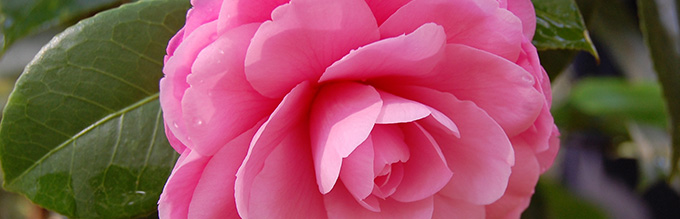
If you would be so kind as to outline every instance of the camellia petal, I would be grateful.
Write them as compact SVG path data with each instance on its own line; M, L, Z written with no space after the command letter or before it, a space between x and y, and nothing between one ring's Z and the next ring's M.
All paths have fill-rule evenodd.
M286 136L266 159L264 167L254 180L250 195L250 202L247 217L256 218L326 218L326 211L323 204L322 194L318 193L309 143L309 134L306 124L300 124L299 126L293 127L286 132Z
M271 19L271 12L277 7L290 1L288 0L259 0L255 1L251 0L221 0L221 7L219 12L218 29L218 33L223 33L228 30L241 25L252 23L260 23Z
M460 1L438 0L413 0L398 10L380 26L381 38L392 37L411 32L426 23L432 22L442 26L446 33L448 43L462 44L496 54L512 61L516 60L521 49L521 43L523 39L521 21L509 11L498 7L496 0L472 0Z
M383 200L379 200L381 211L379 212L374 212L369 210L358 204L341 183L328 194L324 196L324 203L328 214L328 218L333 219L349 218L364 219L421 219L432 218L433 205L432 196L418 201L406 203L397 201L390 198Z
M246 56L245 68L247 79L257 91L268 97L278 98L283 96L292 88L302 81L316 81L328 66L345 55L351 50L377 40L379 35L375 21L366 3L360 0L335 1L327 0L293 0L288 4L280 6L272 12L272 20L263 23L253 38Z
M396 75L419 77L426 77L443 57L446 37L441 26L431 23L422 26L411 33L379 41L360 48L351 52L346 56L331 65L321 77L318 82L323 82L335 80L364 80L372 78Z
M235 190L236 206L241 217L248 217L250 210L250 198L255 178L263 169L267 158L271 153L289 134L287 131L304 124L304 117L309 108L313 95L312 90L308 83L302 83L297 86L282 100L280 104L265 123L260 127L251 141L248 153L242 164L236 174Z
M185 145L191 147L186 131L185 125L182 116L181 102L186 90L189 86L185 79L191 72L191 67L199 52L212 42L207 39L215 38L215 22L211 22L199 27L185 39L194 43L179 45L174 56L168 58L163 68L164 76L160 82L160 88L159 101L164 112L163 116L168 128L172 131L175 137Z
M192 74L187 77L187 81L190 86L185 92L182 103L183 118L187 133L194 145L192 149L197 152L209 156L213 154L229 141L249 129L257 122L267 117L276 106L277 100L266 98L262 96L247 83L243 70L243 63L246 49L249 41L259 25L255 23L236 28L229 31L203 50L198 56L192 68Z
M478 218L486 218L485 209L483 205L479 205L473 204L457 199L455 199L440 195L434 195L434 212L432 218L435 219L449 219L451 215L455 215L456 217L473 219Z
M342 180L348 191L360 202L361 202L369 196L373 190L374 186L374 179L376 174L373 170L374 160L375 154L374 156L373 140L369 137L362 143L347 157L343 159L342 166L340 173L340 180ZM379 208L365 204L369 207L372 207L374 211L379 211Z
M372 87L356 83L343 83L325 86L317 95L312 106L310 117L310 129L313 154L319 189L323 194L328 193L333 187L339 175L342 159L347 156L368 137L374 125L381 110L382 102L377 91Z

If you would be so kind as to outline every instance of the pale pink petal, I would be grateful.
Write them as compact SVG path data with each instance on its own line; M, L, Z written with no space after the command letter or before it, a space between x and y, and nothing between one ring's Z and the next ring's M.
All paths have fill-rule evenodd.
M418 121L422 125L430 127L438 127L442 131L447 134L453 135L460 138L460 133L457 127L453 121L441 112L433 108L428 106L429 111L430 110L431 114L430 116Z
M185 125L183 121L182 114L181 102L186 90L189 86L186 80L187 76L191 73L191 68L195 59L199 52L212 42L210 39L216 38L215 27L215 21L201 26L190 34L185 40L193 43L182 43L176 50L174 56L169 57L164 66L163 71L165 75L160 82L160 92L159 96L160 104L163 110L164 121L170 130L175 136L180 141L185 145L191 148L194 145L188 140Z
M185 92L182 102L182 112L187 134L191 137L191 141L194 145L192 150L207 156L214 154L217 150L232 139L249 129L257 122L268 116L275 108L278 100L266 98L262 96L252 88L246 80L243 70L243 63L246 50L252 36L259 25L255 23L236 28L226 32L215 41L204 49L197 57L192 67L192 73L188 76L187 81L190 86Z
M258 1L250 0L223 0L219 14L218 32L222 33L234 27L250 23L260 23L271 19L271 12L277 7L290 1L288 0L256 0ZM217 7L220 8L219 4Z
M394 37L395 38L384 39L357 49L331 65L321 77L318 82L323 82L335 80L364 80L374 78L394 75L420 77L424 77L428 75L439 61L443 58L446 36L441 26L431 23L423 25L411 33Z
M405 135L405 141L410 150L410 158L408 162L404 163L404 178L394 194L390 197L402 202L410 202L420 200L431 196L436 193L449 182L453 174L447 165L447 161L434 138L417 123L408 123L400 125Z
M169 41L166 50L167 55L165 56L164 57L164 63L172 56L174 55L174 52L181 43L183 42L185 30L182 27Z
M277 98L284 96L289 90L299 83L305 81L317 81L326 68L345 55L351 50L375 41L379 36L375 22L370 10L364 1L358 0L337 1L323 0L294 0L289 3L275 9L272 13L272 21L267 21L262 24L253 38L246 56L245 69L247 78L256 90L266 96Z
M185 38L202 25L214 21L218 18L220 3L221 5L221 0L192 0L191 3L193 7L187 11L186 19L184 28L184 34ZM213 25L212 28L216 28L218 27ZM212 30L216 32L216 29Z
M265 123L260 128L256 133L250 145L248 153L236 175L235 189L236 205L239 213L242 217L247 218L250 211L250 199L253 185L255 178L264 167L266 159L273 150L288 136L290 131L299 126L307 124L308 120L306 119L310 104L314 94L313 91L308 83L301 83L290 92L282 101Z
M210 160L205 166L193 192L189 206L188 214L189 218L239 218L236 208L234 196L234 184L236 177L235 175L247 153L249 144L258 127L256 126L245 132L222 147ZM263 119L259 124L264 123ZM190 188L183 188L188 190Z
M362 200L368 197L372 192L374 185L373 181L375 177L373 165L374 163L374 151L372 139L369 137L362 143L347 157L343 159L339 177L352 195L358 200Z
M171 174L166 183L158 203L159 216L162 218L188 218L189 207L194 191L204 169L210 158L191 151L190 149L186 149L177 162Z
M522 43L522 52L519 58L516 63L522 67L533 75L535 80L534 88L543 94L545 99L549 109L552 101L552 93L550 83L550 79L543 67L541 66L537 50L533 45L530 40L525 39Z
M497 0L478 0L460 1L438 0L413 0L398 10L380 26L381 38L392 37L411 32L426 23L433 22L444 27L447 37L447 43L462 44L493 53L512 61L516 60L520 51L520 46L523 38L521 22L517 17L507 10L499 8Z
M473 204L457 199L455 199L440 195L434 195L434 208L433 219L447 219L454 218L477 219L481 219L485 218L485 209L483 205L477 205Z
M309 142L309 136L307 124L302 124L284 131L285 137L266 159L264 167L255 178L251 189L249 206L247 215L241 215L246 218L326 218L326 211L323 202L321 193L318 193Z
M356 147L367 139L380 112L382 104L379 93L373 88L366 85L355 83L342 83L323 86L317 94L310 113L310 129L312 146L319 190L324 194L331 190L339 176L342 158L349 156Z
M549 140L553 131L554 121L549 108L545 103L539 115L533 125L523 132L515 137L521 138L529 144L536 152L540 152L548 150L549 146Z
M412 0L366 0L366 2L369 6L375 17L378 25L380 25L398 9L407 3Z
M175 151L179 153L179 154L183 154L183 151L187 148L182 142L178 140L170 130L166 123L165 125L164 123L164 130L168 141Z
M461 100L469 100L473 102L485 111L504 129L508 136L515 136L530 127L538 116L545 102L543 95L534 88L534 76L515 64L490 53L463 45L448 45L447 50L447 59L437 67L437 77L422 80L417 83L443 91L448 91Z
M365 208L355 201L351 194L346 189L340 182L332 191L324 196L324 202L328 214L328 218L333 219L339 218L366 219L421 219L432 218L433 205L432 198L430 197L418 201L405 203L396 201L390 198L383 200L379 200L381 212L374 212Z
M537 158L540 165L540 172L543 173L552 165L555 159L560 147L560 140L559 138L560 134L557 128L557 126L553 125L553 130L550 136L548 149L545 151L540 152L537 154Z
M532 4L531 0L507 0L507 9L520 18L523 28L524 35L527 39L531 40L533 38L536 27L536 16L533 4Z
M373 147L375 152L374 167L374 171L378 176L387 165L399 162L405 162L409 160L410 154L408 145L405 143L403 131L397 125L375 125L371 133L371 137L374 143Z
M515 151L516 161L515 166L512 167L512 173L509 180L507 189L504 195L498 200L490 205L486 206L486 210L488 218L519 218L522 212L527 208L540 174L539 169L539 165L533 150L526 142L520 139L514 139L512 140Z
M376 122L378 124L385 124L404 123L413 121L418 120L430 115L430 110L424 105L420 103L402 98L386 92L379 91L380 96L383 102L382 108Z
M403 163L399 162L388 166L389 171L387 175L376 177L376 185L372 193L376 197L380 198L385 199L392 195L396 190L400 184L403 179L404 175L404 167ZM382 180L381 177L385 177Z
M439 110L445 114L455 122L460 131L460 138L452 135L445 135L438 132L430 132L439 144L443 154L448 163L448 167L454 172L449 184L443 188L439 194L452 198L460 199L475 204L489 204L501 197L505 190L511 172L510 168L514 163L514 156L512 146L506 135L498 124L486 113L472 102L459 100L451 94L420 87L401 87L398 95L416 100Z

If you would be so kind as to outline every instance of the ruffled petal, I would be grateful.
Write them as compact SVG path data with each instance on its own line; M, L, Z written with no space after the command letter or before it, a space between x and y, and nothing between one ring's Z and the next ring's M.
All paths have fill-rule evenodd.
M512 173L508 183L508 187L503 196L498 200L490 205L486 206L486 213L489 218L519 218L524 210L528 207L530 200L539 177L539 165L533 150L526 142L520 139L513 139L512 141L514 146L516 159L515 166L512 167Z
M342 158L347 157L360 144L366 140L370 133L381 110L382 102L378 93L373 87L356 83L329 84L321 88L314 101L310 115L310 129L312 146L319 190L324 194L328 193L334 186L340 172Z
M271 12L277 7L290 1L288 0L259 0L255 1L251 0L219 0L222 1L220 13L219 14L218 27L218 33L222 33L230 29L244 24L253 23L260 23L271 19Z
M246 80L243 70L243 63L246 50L252 36L259 24L249 24L231 30L222 35L214 42L205 48L197 57L192 67L192 73L188 76L187 81L190 86L185 92L182 102L183 117L186 130L194 145L192 149L197 152L207 156L214 154L217 150L232 139L249 129L257 122L268 116L271 111L275 108L278 101L263 97L250 86Z
M536 26L536 16L533 4L532 4L531 0L507 0L507 9L520 18L522 24L524 36L530 41L533 37L535 32Z
M368 219L422 219L432 218L433 204L431 196L422 200L406 203L393 200L395 199L388 198L384 200L379 200L381 212L374 212L367 209L357 203L342 183L339 183L332 191L324 196L324 202L328 214L328 218L334 219L339 218Z
M294 0L287 4L275 9L272 14L272 21L267 21L262 24L253 38L246 55L245 68L247 79L257 91L268 97L279 98L285 95L291 88L304 81L316 81L328 66L345 55L351 50L375 41L379 38L376 24L370 10L364 1L358 0L338 1L320 0Z
M505 131L509 137L517 135L531 126L538 116L545 102L544 96L534 88L534 76L515 64L490 53L463 45L448 45L447 50L447 58L435 70L438 76L427 79L421 79L416 83L451 93L461 100L469 100L473 102L491 116Z
M430 110L424 105L414 101L409 100L384 92L379 91L380 96L383 102L382 107L377 119L376 124L385 124L404 123L413 121L418 120L430 115Z
M350 193L359 201L368 197L371 193L373 189L375 175L373 166L374 162L374 145L372 139L369 137L362 143L347 157L342 162L342 166L340 172L340 179L347 188Z
M460 130L460 138L450 135L428 130L439 144L443 154L448 163L448 167L452 170L454 174L449 183L443 188L439 194L452 198L458 199L475 204L489 204L501 197L505 190L511 171L511 167L514 163L514 156L512 146L507 136L496 122L486 113L472 102L458 100L454 95L420 87L401 87L398 95L416 100L439 110L445 114L454 121Z
M169 129L180 142L189 147L192 147L187 135L182 112L181 102L186 90L189 86L186 80L187 76L191 73L191 68L200 51L208 45L216 38L215 27L215 21L204 25L192 32L185 41L189 41L193 43L182 43L176 50L174 56L168 58L163 67L163 71L165 75L160 81L160 91L159 98L163 113L164 121Z
M237 210L242 217L248 218L250 210L250 200L255 178L263 169L267 158L276 147L280 145L282 141L288 137L291 130L295 130L299 126L307 124L307 113L314 93L308 83L302 83L296 87L286 96L268 119L260 128L256 133L251 141L248 153L236 175L237 177L235 184L235 194Z
M512 61L516 60L521 50L520 46L523 38L521 21L514 15L505 9L499 8L497 0L478 0L460 1L438 0L413 0L398 10L380 26L381 38L392 37L411 32L425 23L433 22L444 27L448 43L465 45L493 53Z
M225 145L216 153L211 157L209 162L205 166L197 183L192 196L188 212L189 218L239 218L236 208L234 196L234 191L235 175L244 158L248 150L248 146L258 127L253 127Z
M186 149L177 162L163 190L158 203L159 216L162 218L177 218L179 219L188 217L189 208L193 194L195 188L207 163L211 158L207 156L203 156L188 149Z
M410 202L419 200L430 197L439 191L443 187L448 184L453 174L447 165L447 161L434 138L422 127L416 123L400 124L405 135L405 142L409 145L410 153L410 158L408 162L404 163L404 177L396 191L391 197L398 201L405 202Z
M434 208L433 219L449 219L455 216L455 218L476 219L481 219L485 218L485 209L483 205L477 205L473 204L457 199L455 199L440 195L434 195Z
M245 218L326 218L326 212L321 195L318 191L315 178L312 158L310 149L308 128L305 123L284 131L285 137L266 159L264 167L254 180L250 194L250 200L248 214L243 217Z
M428 23L423 25L411 33L382 40L376 42L362 47L350 53L327 68L325 73L320 77L319 82L324 82L334 80L365 80L373 78L397 75L401 76L426 77L443 57L446 40L446 36L441 26L432 23Z
M371 137L374 143L373 145L375 158L374 159L374 172L376 176L379 176L381 172L391 164L399 162L407 162L410 157L409 147L404 140L405 137L402 130L397 125L376 125L371 132Z

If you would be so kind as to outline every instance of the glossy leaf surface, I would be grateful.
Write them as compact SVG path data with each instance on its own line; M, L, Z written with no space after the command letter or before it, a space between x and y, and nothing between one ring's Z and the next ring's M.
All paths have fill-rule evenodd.
M536 32L532 43L540 50L552 50L556 49L571 50L582 50L590 53L597 58L597 52L591 40L578 7L574 0L532 0L535 8L537 20Z
M110 7L123 2L129 2L129 0L0 0L0 36L0 51L5 51L14 42L18 39L34 32L44 29L85 16L95 11Z
M70 217L83 218L119 217L124 218L143 216L155 212L158 197L175 161L177 156L166 140L158 97L158 81L162 75L162 65L167 41L182 26L189 3L183 0L150 0L125 5L119 8L107 11L82 21L55 37L32 61L19 79L6 107L0 127L0 157L4 174L4 185L7 190L22 193L37 204Z

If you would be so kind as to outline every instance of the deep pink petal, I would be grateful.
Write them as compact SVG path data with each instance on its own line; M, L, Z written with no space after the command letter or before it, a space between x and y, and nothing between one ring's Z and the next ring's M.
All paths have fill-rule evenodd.
M335 218L370 219L402 219L426 219L432 217L433 205L432 199L431 197L418 201L405 203L396 201L390 198L383 200L379 200L381 212L374 212L365 208L355 201L351 194L346 189L340 182L332 191L324 196L324 202L328 214L328 218L335 219Z
M234 27L250 23L260 23L271 19L271 12L277 7L288 2L290 0L259 0L255 1L251 0L222 0L221 9L219 13L218 32L222 33Z
M236 208L234 196L234 185L236 177L235 175L247 153L249 144L258 127L258 125L245 132L225 145L216 153L211 157L209 162L205 166L191 198L188 214L190 218L239 218ZM182 188L187 190L190 188Z
M328 66L348 53L350 50L377 40L379 35L375 21L366 3L360 0L337 1L323 0L294 0L287 4L276 8L272 14L272 21L267 21L262 24L253 38L246 56L245 69L247 78L256 90L266 96L277 98L284 96L291 88L304 81L316 81Z
M513 144L515 151L516 161L515 166L512 167L512 173L509 180L507 189L504 195L498 200L490 205L486 206L486 213L489 218L519 218L522 212L527 208L540 174L538 161L536 159L533 148L521 139L513 139Z
M440 132L430 132L439 144L442 151L448 163L448 167L452 170L454 174L449 183L443 188L439 194L452 198L460 199L475 204L489 204L501 197L505 190L511 172L510 168L514 163L514 156L512 146L506 135L497 123L486 113L472 102L458 100L454 95L420 87L401 87L399 95L404 97L413 99L438 109L454 121L460 130L460 138L452 135L441 134Z
M378 25L380 25L388 18L398 9L407 3L412 0L366 0L366 2L369 6L375 17Z
M434 138L417 123L400 124L405 135L405 141L410 150L410 160L404 164L404 178L394 194L390 197L402 202L410 202L420 200L431 196L436 193L449 182L453 174L447 165L447 161Z
M352 195L358 200L362 200L369 196L373 190L374 184L373 180L375 177L373 165L374 163L374 151L372 139L369 137L362 143L347 157L343 159L339 177Z
M197 57L192 67L192 73L188 76L187 81L190 86L185 92L182 102L183 117L186 130L194 145L192 149L197 152L208 156L212 155L221 147L235 137L252 127L257 122L268 116L271 111L275 108L278 101L263 97L252 88L246 80L243 70L243 63L246 50L252 36L259 25L255 23L233 29L220 36L216 41L205 48Z
M381 40L352 51L346 56L331 65L324 73L319 80L321 82L336 80L362 80L393 75L423 77L430 73L437 63L442 59L444 52L444 46L446 42L446 36L442 27L432 23L428 23L423 25L411 33L387 39Z
M307 124L302 124L285 131L285 137L266 159L264 167L254 180L250 194L248 215L241 215L245 218L326 218L326 211L323 204L322 195L318 192L315 178L312 158L310 148Z
M434 195L434 208L433 219L465 218L466 219L481 219L485 218L485 209L483 205L477 205L473 204L457 199L455 199L440 195Z
M463 45L448 45L447 50L447 59L436 69L438 76L418 82L424 86L431 87L443 91L448 91L461 100L469 100L473 102L485 111L504 129L508 136L515 136L530 127L538 116L545 102L544 96L534 88L534 77L529 73L517 65L490 53Z
M202 26L194 31L184 40L193 43L182 43L176 48L175 55L168 58L163 68L164 76L160 82L160 90L159 99L163 112L164 122L177 139L190 148L194 145L187 138L186 128L182 116L181 102L186 90L189 86L186 80L187 76L191 73L191 68L195 59L199 52L212 42L210 39L216 38L215 27L215 22Z
M533 37L535 32L536 26L536 16L533 4L532 4L531 0L507 0L507 9L520 18L523 27L523 31L525 38L531 40Z
M505 9L499 8L497 0L478 0L460 1L438 0L413 0L398 10L380 26L381 38L392 37L411 32L425 23L433 22L444 27L448 43L461 44L487 51L512 61L516 60L521 49L520 45L523 38L521 21L514 15Z
M376 122L378 124L385 124L404 123L413 121L418 120L430 115L430 110L424 105L417 102L405 99L386 92L379 91L381 98L383 102L382 108Z
M291 130L307 123L307 113L314 93L308 83L301 83L290 92L282 101L265 123L256 133L250 145L248 153L236 175L235 190L236 203L239 214L246 219L250 211L250 200L253 184L257 175L261 172L264 167L266 159L271 153L284 139L288 137Z
M210 158L191 151L190 149L186 149L177 162L164 188L159 201L159 216L163 218L187 218L192 197L197 184L206 165Z
M319 190L324 194L328 193L333 187L339 175L342 159L347 156L368 137L381 110L382 102L378 93L373 87L356 83L329 84L321 88L314 101L310 115L310 129L312 146Z

